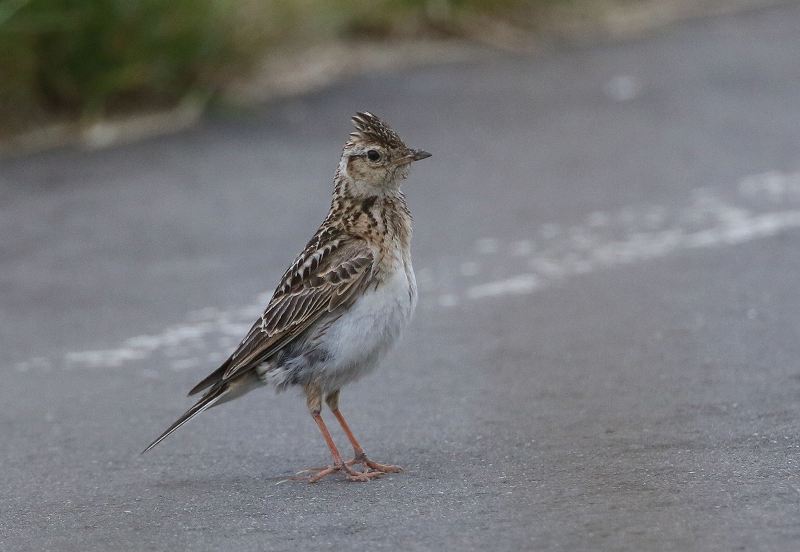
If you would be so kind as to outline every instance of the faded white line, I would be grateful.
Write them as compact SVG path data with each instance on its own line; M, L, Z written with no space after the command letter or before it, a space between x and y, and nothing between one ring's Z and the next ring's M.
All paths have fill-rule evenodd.
M746 197L758 199L766 199L773 202L777 202L789 199L797 200L800 199L800 172L785 173L778 171L769 171L767 172L743 178L739 185L739 190L742 195Z
M534 249L534 243L530 240L517 240L519 241L512 242L509 249L512 256L519 257L524 257L528 256L532 254Z
M417 269L417 279L422 295L421 308L451 308L467 302L487 300L508 295L523 295L537 293L554 284L579 275L667 256L682 251L730 246L773 236L790 229L800 228L800 204L791 209L791 202L800 202L800 173L769 172L741 179L733 195L725 190L696 189L687 204L678 209L655 205L628 206L614 212L592 212L580 223L569 227L549 222L505 244L493 237L476 240L473 248L464 248L465 256L438 259L437 264ZM189 313L185 321L153 334L134 336L111 348L68 352L61 360L37 357L16 365L18 371L38 370L45 372L54 368L96 368L117 367L158 356L158 364L179 372L196 365L218 362L246 332L270 297L262 294L249 305L229 310L207 308ZM143 377L158 377L158 371L142 367ZM784 206L782 211L769 211L776 203Z
M800 227L800 210L795 210L746 217L708 229L688 234L679 229L671 229L650 233L637 233L626 240L606 243L588 252L587 256L582 258L573 253L567 254L559 259L531 259L531 268L538 269L539 273L525 273L469 287L464 294L465 299L472 300L509 295L529 294L541 290L548 284L572 276L590 273L598 270L666 256L684 250L735 245L776 235L783 231ZM459 297L449 293L449 300L441 306L454 306L460 303Z
M475 247L479 254L492 254L497 252L499 247L499 241L493 238L481 238L476 242Z
M510 278L482 284L470 287L466 291L466 297L473 300L502 295L513 294L526 294L534 292L541 284L541 280L536 274L521 274Z

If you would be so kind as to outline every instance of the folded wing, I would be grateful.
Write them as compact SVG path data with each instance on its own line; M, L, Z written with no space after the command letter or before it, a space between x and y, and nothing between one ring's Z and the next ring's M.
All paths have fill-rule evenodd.
M355 238L340 238L322 245L312 241L284 275L280 284L261 317L256 321L231 357L217 370L192 389L189 395L197 393L209 387L218 387L252 369L267 360L324 315L347 307L358 295L358 291L366 287L371 279L375 259L373 251L365 241Z

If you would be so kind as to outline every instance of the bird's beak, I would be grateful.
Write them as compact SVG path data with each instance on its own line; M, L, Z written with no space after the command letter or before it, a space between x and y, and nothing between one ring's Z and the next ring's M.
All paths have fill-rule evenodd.
M426 151L422 150L413 150L411 155L412 159L412 161L416 161L431 157L432 154Z
M398 160L398 164L405 164L431 157L431 154L423 150L409 150L408 154Z

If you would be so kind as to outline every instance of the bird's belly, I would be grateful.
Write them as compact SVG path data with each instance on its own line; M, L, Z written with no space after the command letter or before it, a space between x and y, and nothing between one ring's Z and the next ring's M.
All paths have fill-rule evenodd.
M410 319L416 303L416 287L413 272L399 269L377 289L368 291L329 327L322 338L322 344L327 353L327 361L322 369L321 378L327 389L334 390L372 370L395 342Z

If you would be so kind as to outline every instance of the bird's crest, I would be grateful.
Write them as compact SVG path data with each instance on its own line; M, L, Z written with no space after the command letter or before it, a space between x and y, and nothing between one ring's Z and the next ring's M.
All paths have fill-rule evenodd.
M359 112L351 118L357 131L350 133L351 142L361 141L368 142L377 142L389 148L400 148L405 146L398 134L379 118L370 112Z

